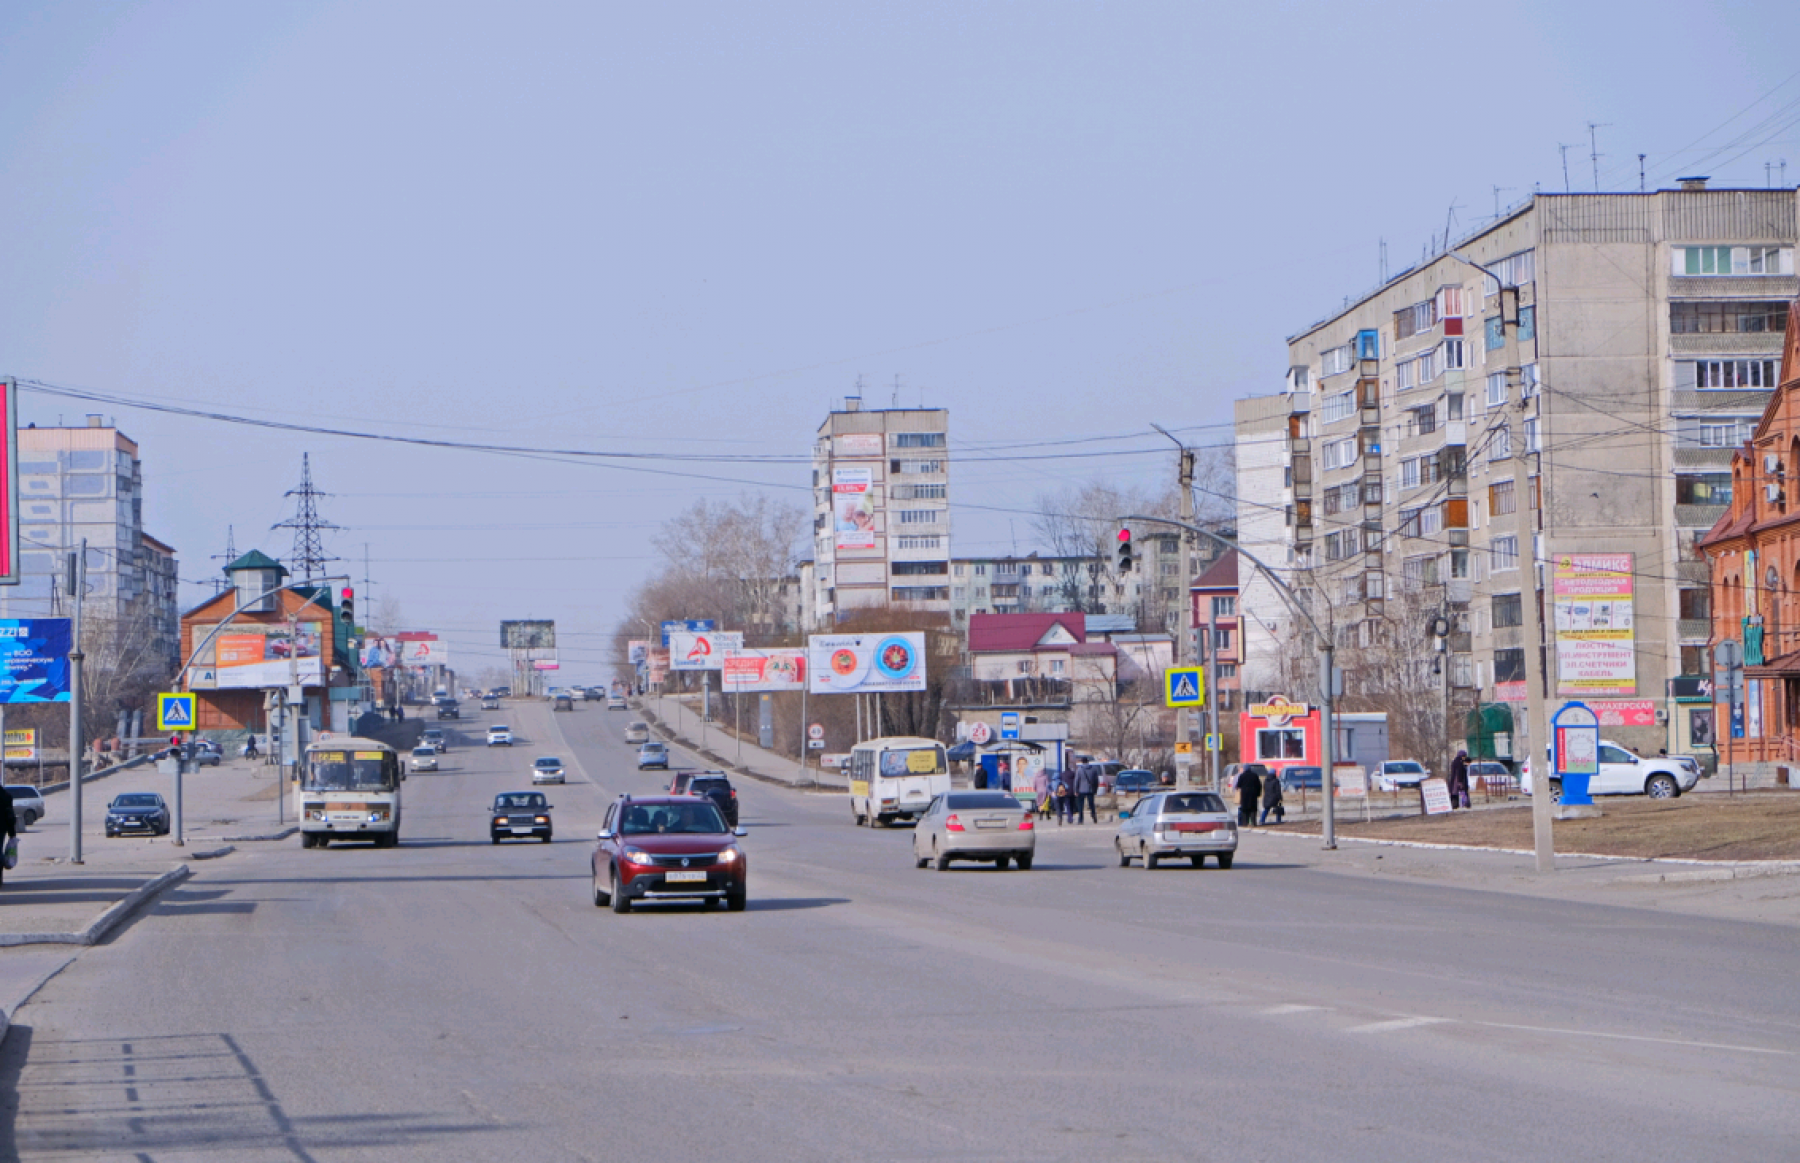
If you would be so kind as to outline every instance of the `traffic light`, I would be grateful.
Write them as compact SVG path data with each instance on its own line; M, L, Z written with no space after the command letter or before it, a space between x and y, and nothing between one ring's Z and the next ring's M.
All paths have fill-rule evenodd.
M355 626L354 609L354 592L352 588L346 587L342 590L339 616L342 623L347 626Z
M1117 534L1118 542L1118 569L1120 573L1132 573L1133 563L1132 535L1129 528L1122 527Z

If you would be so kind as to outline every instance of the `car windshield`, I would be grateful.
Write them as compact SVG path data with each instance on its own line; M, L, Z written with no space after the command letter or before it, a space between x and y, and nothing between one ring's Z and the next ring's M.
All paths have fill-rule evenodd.
M159 801L157 796L153 794L125 794L117 797L113 803L114 808L134 809L153 808L159 806Z
M390 791L396 788L397 761L391 752L330 750L309 752L303 789L317 791Z
M1169 795L1163 799L1161 811L1163 815L1182 813L1223 813L1227 810L1222 800L1218 795L1210 793L1183 793Z
M538 768L547 769L558 768L562 766L562 760L552 757L544 757L536 760L534 766Z
M646 743L643 747L643 752L660 752L665 750L664 745L657 743Z
M709 794L715 792L727 792L731 789L728 780L718 777L700 777L692 780L689 786L689 791L695 794Z
M494 803L495 810L543 810L548 806L545 797L539 793L504 793L497 796Z
M1020 802L1013 796L997 793L977 793L975 794L953 794L946 797L946 808L953 810L1019 809Z
M717 808L709 802L676 804L636 805L627 808L621 831L626 836L662 834L712 834L726 831L723 819Z
M1392 773L1407 774L1417 774L1423 771L1422 765L1412 761L1392 761L1387 764L1387 770Z
M429 746L421 746L414 749L412 753L416 757L428 757L435 758L436 753L435 749Z

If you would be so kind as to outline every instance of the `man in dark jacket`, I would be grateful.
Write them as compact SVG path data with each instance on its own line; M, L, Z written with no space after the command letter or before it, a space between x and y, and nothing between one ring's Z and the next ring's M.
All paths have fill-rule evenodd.
M1262 781L1262 807L1260 823L1266 825L1272 813L1275 817L1278 824L1285 820L1285 811L1281 779L1278 773L1272 773Z
M4 852L5 846L15 838L17 833L17 820L10 794L0 787L0 853ZM4 860L0 858L0 885L4 884L5 873Z
M1083 810L1085 809L1087 822L1098 823L1095 801L1098 788L1096 768L1094 764L1081 764L1075 771L1073 790L1075 794L1074 811L1076 824L1083 822Z
M1451 807L1470 808L1469 789L1469 762L1466 750L1459 749L1450 766L1448 782L1448 789Z
M1238 823L1242 827L1254 826L1256 820L1257 808L1263 785L1260 776L1261 768L1257 765L1248 765L1242 769L1237 780L1237 789L1239 797Z

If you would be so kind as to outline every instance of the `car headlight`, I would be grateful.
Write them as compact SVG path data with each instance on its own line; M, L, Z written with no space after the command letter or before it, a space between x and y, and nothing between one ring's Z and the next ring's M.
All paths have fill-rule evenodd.
M650 865L653 861L653 856L641 850L633 848L626 848L623 853L625 860L633 864Z
M740 853L734 846L721 851L718 857L719 864L732 864L738 861Z
M547 816L536 816L534 822L541 824L548 824L550 821Z
M509 818L504 816L499 816L494 818L493 823L497 825L507 825L509 822Z

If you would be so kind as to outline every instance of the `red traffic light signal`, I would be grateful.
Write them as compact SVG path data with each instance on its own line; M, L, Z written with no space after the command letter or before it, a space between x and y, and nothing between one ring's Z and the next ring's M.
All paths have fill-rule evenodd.
M354 601L354 590L349 587L344 587L341 592L340 612L339 616L341 621L346 625L354 625L355 621L353 609Z
M1132 573L1133 567L1132 533L1128 527L1121 527L1117 535L1118 539L1118 569L1120 573Z

